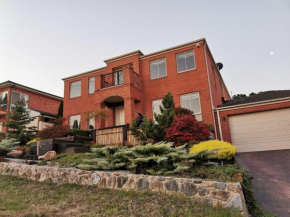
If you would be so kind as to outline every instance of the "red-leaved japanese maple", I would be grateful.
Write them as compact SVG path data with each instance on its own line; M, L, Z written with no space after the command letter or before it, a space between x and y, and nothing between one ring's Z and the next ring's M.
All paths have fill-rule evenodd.
M206 126L205 126L197 121L195 117L192 115L179 115L174 117L173 121L170 127L166 129L166 139L169 141L174 142L174 146L179 146L191 141L201 141L206 140L206 139L209 135L209 131Z

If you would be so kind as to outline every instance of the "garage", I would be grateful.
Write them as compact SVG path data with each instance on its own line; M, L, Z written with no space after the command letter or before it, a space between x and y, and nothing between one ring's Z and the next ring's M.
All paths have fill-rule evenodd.
M237 148L237 152L243 152L262 151L273 150L290 149L290 107L285 109L280 109L268 111L258 112L253 113L229 116L229 121L230 131L232 142Z
M251 152L275 150L281 150L290 149L290 90L278 90L274 91L266 91L244 98L226 101L221 105L216 108L217 130L218 139L229 142L236 146L238 152Z

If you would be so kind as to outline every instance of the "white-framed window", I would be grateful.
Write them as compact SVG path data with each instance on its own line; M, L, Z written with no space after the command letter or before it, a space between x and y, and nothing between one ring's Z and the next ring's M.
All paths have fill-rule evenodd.
M95 77L90 77L89 80L89 94L91 94L95 92Z
M176 55L177 61L177 65L178 73L194 69L196 68L195 59L193 50L189 51L183 53L180 53Z
M188 109L192 111L194 111L193 112L195 116L198 121L202 121L202 117L201 108L199 92L193 92L195 93L183 94L185 95L180 95L181 107L184 108Z
M0 110L7 110L8 93L8 91L3 91L5 92L0 92Z
M96 119L92 118L88 121L88 129L90 130L91 129L95 129L95 120Z
M123 76L123 72L124 71L121 70L113 72L114 76L114 84L115 86L122 85L124 82Z
M81 96L81 81L78 81L70 83L70 98L73 98Z
M166 59L164 58L156 60L150 62L150 69L151 79L154 79L163 77L167 76L166 63Z
M69 125L70 129L80 129L81 121L81 115L72 115L74 116L69 116Z
M152 103L153 115L153 119L155 122L155 118L154 114L158 115L161 114L160 107L161 105L162 107L162 99L157 99L159 100L153 100Z
M29 95L14 91L12 91L11 98L11 107L10 109L15 106L15 105L19 100L24 99L26 103L25 108L28 108L28 105Z

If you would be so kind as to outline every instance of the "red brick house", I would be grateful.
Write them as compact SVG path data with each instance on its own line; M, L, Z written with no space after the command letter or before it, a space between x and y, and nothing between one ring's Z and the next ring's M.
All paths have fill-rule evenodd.
M214 120L214 110L218 105L222 104L222 97L227 100L231 99L218 68L205 39L202 39L145 55L140 50L136 51L105 60L106 66L101 68L64 78L64 110L63 112L68 124L72 127L75 122L79 123L81 129L89 129L89 126L95 126L94 120L86 121L85 111L93 111L102 108L106 108L111 112L108 120L101 124L101 127L109 127L121 125L132 122L138 112L150 118L153 118L153 112L158 113L162 97L168 92L172 92L176 106L184 107L192 110L198 120L204 123L213 125L216 129L216 124Z
M60 103L64 98L57 96L38 90L10 81L5 81L7 82L0 83L0 132L6 132L6 128L3 124L7 122L10 111L14 104L20 99L24 99L28 101L27 108L31 111L30 116L35 117L34 121L29 124L31 126L35 126L39 130L44 129L47 125L51 125L48 122L56 118L56 117Z

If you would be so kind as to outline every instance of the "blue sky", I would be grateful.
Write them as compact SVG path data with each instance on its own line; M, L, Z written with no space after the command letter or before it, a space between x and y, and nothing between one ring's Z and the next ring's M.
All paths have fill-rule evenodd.
M157 0L153 1L125 0L41 0L0 0L0 82L10 80L58 95L63 96L63 83L62 78L97 68L105 66L103 60L139 49L145 54L199 39L205 37L217 62L221 62L225 65L221 72L229 91L233 94L255 92L269 90L290 89L290 0L260 0L250 1L246 0L238 1L229 0L211 1L179 0Z

